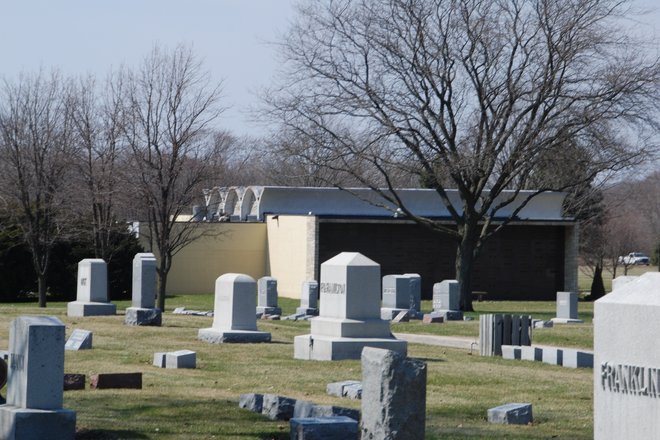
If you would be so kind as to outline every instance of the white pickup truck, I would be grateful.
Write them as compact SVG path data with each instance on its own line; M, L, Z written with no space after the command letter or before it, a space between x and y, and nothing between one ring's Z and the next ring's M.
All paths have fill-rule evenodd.
M632 252L625 256L620 256L618 259L619 264L630 265L649 265L649 258L646 254L638 252Z

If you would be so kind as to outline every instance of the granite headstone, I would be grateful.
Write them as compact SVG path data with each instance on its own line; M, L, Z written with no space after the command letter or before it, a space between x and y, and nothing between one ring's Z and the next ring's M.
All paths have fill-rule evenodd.
M213 326L210 328L200 329L198 333L198 339L213 343L246 342L271 342L271 333L258 331L256 323L255 309L256 305L256 282L248 275L232 273L228 273L217 278L215 285L215 300Z
M62 439L73 439L75 435L76 413L62 408L64 383L64 348L65 326L58 318L50 316L22 316L13 320L10 327L8 379L6 404L0 406L0 438L16 440L53 438Z
M162 322L162 312L155 307L156 289L156 267L157 261L154 253L137 253L133 260L132 299L132 306L126 309L125 318L126 325L152 326L160 326Z
M405 355L407 351L407 342L395 339L391 334L389 323L380 318L380 265L359 253L344 252L321 264L320 303L320 315L311 319L311 334L294 337L294 359L325 360L359 359L363 348L367 346L391 349Z
M109 303L108 300L107 266L104 260L100 259L83 259L78 264L77 287L77 300L67 304L67 316L74 317L112 315L116 314L116 305Z
M439 283L435 283L433 287L433 308L434 312L439 314L443 317L444 321L455 320L463 320L463 314L460 308L460 296L459 283L455 280L445 280Z

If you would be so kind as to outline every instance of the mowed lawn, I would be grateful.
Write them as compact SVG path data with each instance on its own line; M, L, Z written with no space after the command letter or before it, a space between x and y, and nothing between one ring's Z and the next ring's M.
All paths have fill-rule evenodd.
M66 351L64 372L88 374L102 373L123 372L143 372L143 390L89 390L64 392L64 406L77 412L78 439L290 439L288 422L274 421L238 408L238 396L243 393L273 393L323 404L360 408L360 402L326 395L326 383L361 378L360 361L317 362L293 360L293 337L309 332L309 322L258 321L259 329L273 333L273 342L268 344L207 344L196 339L198 329L211 326L213 318L170 314L174 307L184 306L190 309L212 310L213 295L169 297L162 327L130 327L123 324L123 310L130 302L118 302L118 315L109 317L68 318L65 303L51 303L45 311L30 304L0 304L0 339L6 348L10 320L19 315L55 315L65 323L68 336L75 327L92 331L94 349L75 352ZM593 437L592 406L592 369L575 370L538 363L481 357L466 350L409 344L409 356L424 360L428 367L426 434L427 439L589 439ZM528 314L535 318L548 319L554 316L555 302L485 302L475 302L474 321L428 325L409 323L392 325L392 331L478 337L478 313L507 313ZM580 302L580 315L587 323L534 331L534 343L592 348L592 304ZM511 402L532 402L535 420L530 426L500 426L486 423L487 408ZM154 352L187 349L197 352L197 370L160 369L152 366ZM285 313L293 313L298 301L279 299ZM424 301L423 310L430 311L432 302Z

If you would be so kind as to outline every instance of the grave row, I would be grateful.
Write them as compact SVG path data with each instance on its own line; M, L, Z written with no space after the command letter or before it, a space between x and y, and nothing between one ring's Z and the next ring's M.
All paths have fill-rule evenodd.
M509 345L501 345L502 357L505 359L514 359L532 361L537 361L553 365L562 366L569 368L593 368L593 353L589 351L575 349L551 347L525 346Z
M107 265L103 259L83 259L78 263L77 286L77 300L67 304L67 316L76 317L111 315L116 315L116 305L110 303L108 298ZM156 259L153 253L137 253L133 260L132 285L132 305L125 310L125 324L130 325L138 325L161 326L162 312L155 307L156 289Z
M427 365L422 361L408 358L394 351L370 347L365 347L361 353L362 377L362 392L361 411L326 405L316 405L310 402L269 394L245 394L240 396L239 407L260 413L274 420L290 421L291 438L301 440L314 438L331 440L357 438L359 421L363 439L418 440L424 439L425 428ZM342 387L337 384L328 384L329 389Z
M322 264L319 288L322 306L319 316L311 321L311 333L294 338L294 357L301 359L329 360L363 358L363 421L377 419L376 414L389 404L393 407L392 413L406 420L417 420L421 413L423 427L424 408L420 408L412 396L394 398L390 390L383 394L384 387L396 380L396 387L418 389L414 386L399 383L408 380L418 380L408 374L402 375L392 372L401 369L410 372L421 368L405 357L407 350L407 343L391 336L388 321L381 319L380 300L380 265L357 253L342 253ZM241 274L224 274L216 280L215 313L212 328L199 330L199 338L211 342L270 341L270 334L258 331L256 324L256 299L258 295L257 282L249 276ZM19 374L25 367L25 351L30 349L25 336L15 336L25 327L37 333L44 327L52 326L46 338L60 338L60 342L49 341L48 348L36 342L37 352L46 352L57 360L58 353L52 354L47 350L62 350L61 363L63 369L64 329L60 320L32 322L32 317L22 317L25 321L13 323L10 339L8 405L30 410L41 409L38 403L21 401L16 395L32 395L27 384L38 383L42 378L31 379L22 389L18 384L25 378ZM500 350L507 340L507 333L497 333L493 329L510 329L510 342L531 343L530 321L528 317L501 317L501 321L495 316L484 316L484 322L491 321L483 327L491 330L487 345L495 352L492 341L499 341ZM91 286L92 274L101 272L95 262L85 262L79 272L79 286ZM58 417L69 420L71 411L62 410L62 375L60 370L59 380L52 383L59 389L59 403L53 401L51 409L61 413ZM441 306L451 307L453 283L446 281L443 292L447 294L447 302ZM368 398L365 390L378 387L369 383L378 380L379 397ZM99 299L90 289L84 297L92 303ZM11 411L6 409L0 413L1 418L11 417ZM408 275L408 286L413 285L414 276ZM38 390L47 396L50 391L43 387ZM381 425L376 425L369 429L379 432ZM167 353L159 358L162 366L163 356L167 365ZM21 424L10 421L11 426L17 427ZM419 438L412 434L405 438ZM139 257L145 262L152 259ZM142 261L138 267L146 267ZM141 301L138 305L150 305ZM384 394L388 401L382 402ZM383 373L386 365L389 372ZM69 438L66 433L60 438ZM75 430L75 412L73 424Z

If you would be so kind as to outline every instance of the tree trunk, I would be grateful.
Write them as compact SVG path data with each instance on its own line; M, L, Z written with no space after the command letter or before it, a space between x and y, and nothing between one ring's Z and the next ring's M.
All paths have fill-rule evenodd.
M595 268L593 280L591 286L589 298L590 301L594 301L597 300L605 295L605 290L602 275L602 264L598 262Z
M45 274L38 274L38 303L39 307L44 308L46 307L46 296L47 282Z
M166 261L166 257L160 256L160 266L158 272L158 277L159 279L156 302L156 307L163 312L165 311L165 300L167 281L168 273L170 268Z
M458 246L455 263L456 277L459 284L460 298L460 306L462 311L473 311L472 300L472 273L476 256L476 246L478 230L465 225L462 235L462 239Z

